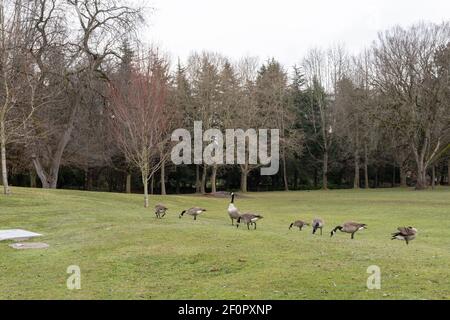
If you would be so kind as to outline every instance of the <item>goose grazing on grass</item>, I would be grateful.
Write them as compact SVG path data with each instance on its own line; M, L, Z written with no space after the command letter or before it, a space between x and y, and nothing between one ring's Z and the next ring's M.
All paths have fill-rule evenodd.
M319 218L315 218L317 219L314 219L312 224L313 230L312 234L313 233L314 235L319 228L322 236L323 233L323 228L325 224L323 219Z
M302 232L302 228L305 226L310 226L310 224L300 220L296 221L290 225L289 230L291 230L293 226L294 227L298 227L300 232L301 230Z
M240 215L240 216L237 220L237 227L238 229L241 222L246 223L249 230L250 230L250 225L254 225L254 229L256 230L256 222L261 219L263 219L263 216L257 214L247 213L245 214Z
M418 231L416 228L412 227L399 227L398 230L399 231L392 234L392 239L390 240L404 240L406 243L408 245L410 241L414 240Z
M239 210L238 210L234 204L235 193L231 193L231 202L228 207L228 211L229 217L230 217L232 221L232 225L234 225L234 220L237 220L240 216Z
M350 233L351 235L351 239L355 239L354 238L355 233L361 230L367 229L367 225L365 224L358 223L354 222L348 222L336 227L331 233L331 237L333 237L335 233L336 235L337 230L338 230L345 233Z
M198 207L194 207L187 210L182 211L179 217L181 219L184 215L185 214L189 215L194 217L194 220L197 220L197 216L201 215L202 213L207 211L208 210Z
M155 214L157 218L158 219L162 219L166 214L166 210L167 212L168 208L161 204L157 204L155 207Z

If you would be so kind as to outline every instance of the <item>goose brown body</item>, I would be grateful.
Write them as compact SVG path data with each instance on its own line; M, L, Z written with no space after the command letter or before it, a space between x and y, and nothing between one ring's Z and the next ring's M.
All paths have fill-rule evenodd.
M157 219L161 219L165 216L168 209L167 207L161 204L157 204L155 207L155 214Z
M417 233L417 229L413 227L399 227L398 230L398 232L393 233L392 236L392 240L404 240L406 243L408 245L410 241L414 240L416 237Z
M322 236L323 233L323 228L325 224L324 220L320 218L315 218L312 223L313 230L312 234L313 233L314 235L319 228Z
M254 229L256 229L256 222L264 217L258 214L248 213L246 213L241 215L240 216L237 220L237 227L238 229L241 222L248 224L247 225L248 229L250 229L250 225L254 225Z
M187 210L185 210L180 214L179 218L181 219L184 215L185 214L189 215L194 217L194 220L197 220L197 216L198 216L207 211L208 210L198 207L194 207Z
M292 229L292 227L298 227L300 231L301 231L303 227L311 225L309 223L299 220L297 221L296 221L290 225L289 229Z
M351 234L351 239L355 239L354 238L355 233L361 230L367 229L367 225L362 223L350 222L348 222L336 227L331 233L331 237L333 237L333 236L338 230L342 232Z

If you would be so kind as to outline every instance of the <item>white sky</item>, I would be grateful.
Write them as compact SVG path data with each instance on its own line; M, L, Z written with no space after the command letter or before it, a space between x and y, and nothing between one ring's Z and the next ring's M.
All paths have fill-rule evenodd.
M345 43L350 52L356 52L368 45L377 37L377 32L398 24L406 26L419 21L441 22L450 19L450 0L307 0L280 0L276 1L262 0L150 0L145 3L157 9L149 17L149 27L143 36L146 41L158 44L175 59L179 57L184 61L191 52L206 50L218 52L235 59L246 55L257 56L264 60L273 56L288 67L300 62L306 50L314 46L326 47L338 43Z

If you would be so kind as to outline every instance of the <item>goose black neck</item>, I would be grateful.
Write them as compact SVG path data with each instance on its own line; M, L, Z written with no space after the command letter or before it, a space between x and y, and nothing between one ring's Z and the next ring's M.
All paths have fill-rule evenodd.
M234 199L235 195L233 193L232 196L231 203L233 204L234 203Z

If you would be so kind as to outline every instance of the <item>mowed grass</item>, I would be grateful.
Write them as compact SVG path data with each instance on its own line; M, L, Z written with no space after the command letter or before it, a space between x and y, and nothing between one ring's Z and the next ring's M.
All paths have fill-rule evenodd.
M253 193L237 198L236 204L241 211L253 211L264 215L256 231L232 227L226 210L230 200L200 196L151 196L151 204L162 202L170 208L168 215L162 220L156 220L152 209L144 210L142 196L136 195L14 188L11 197L0 196L0 229L20 228L44 234L38 241L47 242L51 248L44 250L16 251L7 246L10 242L0 242L0 299L450 299L450 189L444 188L433 191L417 192L409 189L356 191ZM322 217L326 222L323 236L312 235L310 227L300 233L297 229L288 231L289 224L297 219L311 220L315 217ZM347 234L339 233L331 239L329 233L333 227L347 221L355 221L368 224L368 230L357 233L355 241ZM411 225L419 229L419 237L408 246L403 242L390 240L390 235L397 227ZM381 290L368 290L366 284L368 276L367 268L372 265L380 266L382 285ZM68 276L67 267L75 264L81 268L81 290L68 290L66 284ZM209 210L195 222L191 217L178 218L179 211L194 206L202 206Z

